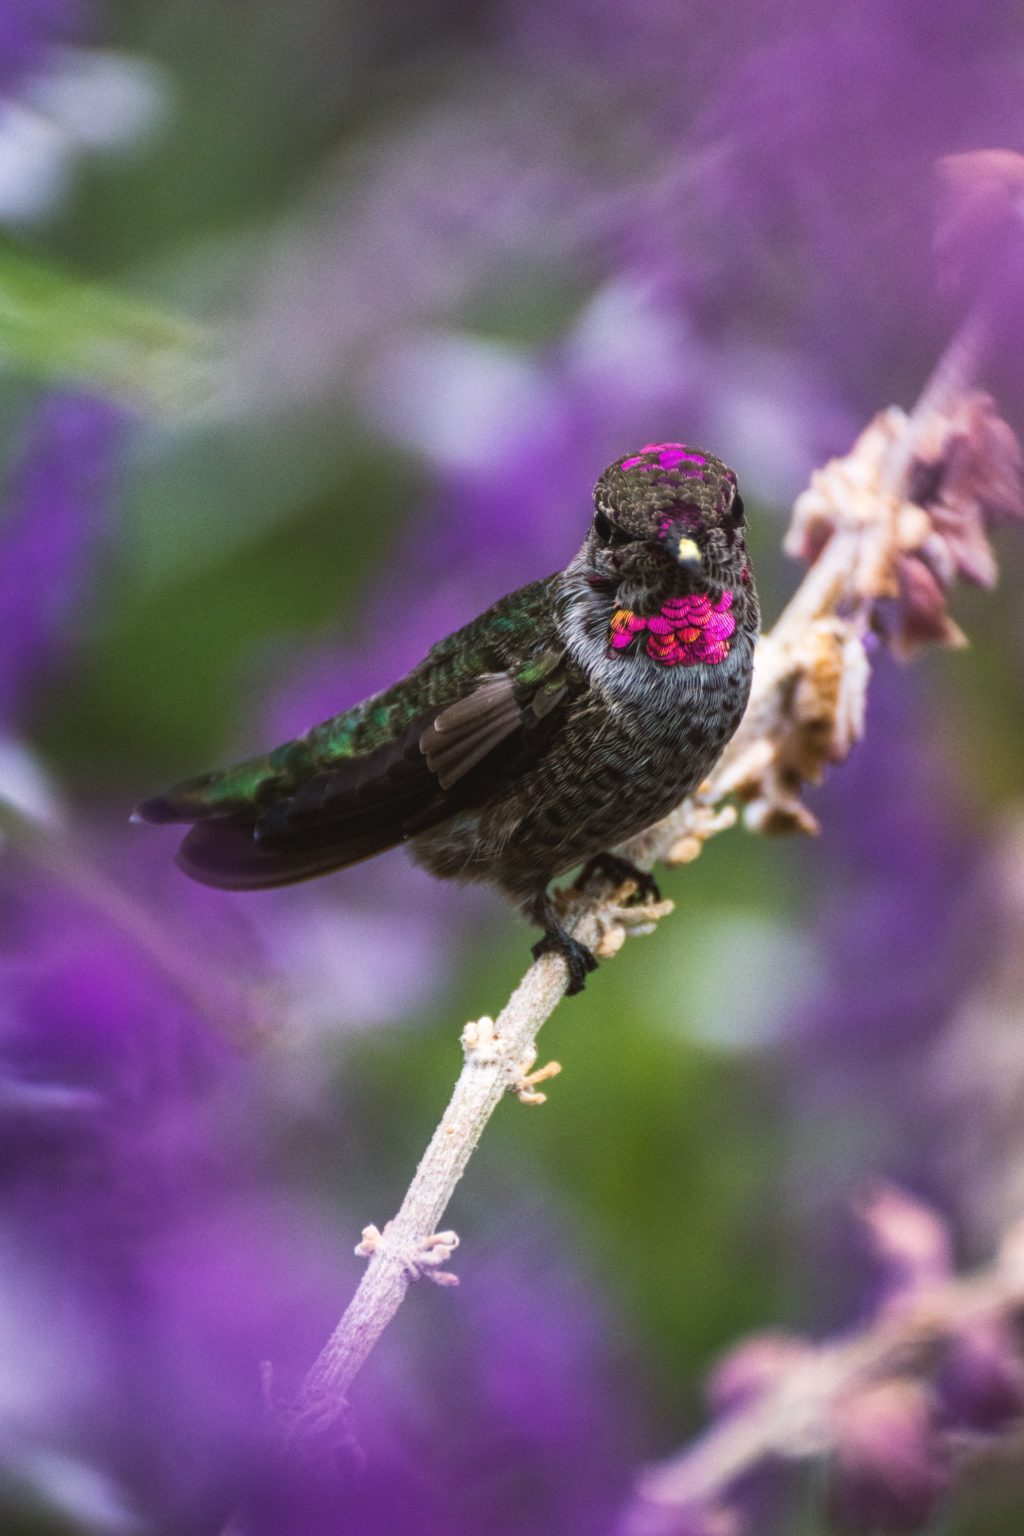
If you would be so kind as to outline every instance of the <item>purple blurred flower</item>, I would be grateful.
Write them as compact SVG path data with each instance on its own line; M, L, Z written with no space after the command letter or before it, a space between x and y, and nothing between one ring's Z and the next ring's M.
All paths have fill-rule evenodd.
M706 334L756 336L766 314L776 334L785 329L807 356L825 359L832 377L839 368L854 398L898 337L914 356L931 344L916 302L929 269L933 161L966 143L1004 142L1015 112L1018 20L1011 10L992 11L980 28L969 0L945 0L939 5L869 3L857 9L799 3L779 9L610 3L606 0L563 0L560 4L518 6L511 28L518 57L557 56L560 71L596 86L613 102L625 183L607 205L619 259L658 281L699 317ZM629 153L643 154L643 167L631 166Z
M837 1203L855 1178L885 1175L930 1192L940 1163L932 1155L949 1128L937 1120L927 1079L929 1057L957 999L971 982L981 958L982 940L973 913L978 857L966 795L942 746L928 735L921 696L922 678L881 656L870 692L865 740L825 787L816 810L827 837L814 855L814 878L819 888L818 944L827 966L823 988L798 1023L787 1064L795 1112L814 1171L814 1210ZM841 1144L841 1164L832 1165L829 1148Z
M810 1354L812 1347L807 1340L797 1335L778 1332L762 1332L748 1337L726 1353L713 1369L706 1384L708 1406L713 1414L725 1414L747 1405L763 1394Z
M495 1440L507 1465L532 1468L534 1520L527 1507L487 1521L488 1530L550 1529L553 1533L607 1529L624 1490L636 1451L635 1412L630 1410L631 1380L613 1356L604 1318L579 1276L562 1260L549 1255L564 1246L559 1235L537 1231L538 1218L525 1214L504 1224L512 1232L533 1225L532 1239L503 1247L478 1269L462 1267L471 1284L466 1313L479 1403L472 1411L497 1428Z
M950 1468L936 1431L934 1398L927 1386L915 1380L895 1378L865 1387L844 1400L835 1411L836 1450L830 1472L830 1503L833 1516L843 1527L862 1532L915 1532L927 1525L950 1480Z
M52 395L36 412L23 456L8 483L6 512L0 517L0 633L4 637L0 655L0 729L11 729L31 707L31 691L38 679L61 662L89 582L113 485L116 453L124 420L121 410L93 397L77 394Z
M62 1370L18 1434L28 1448L72 1449L124 1483L135 1505L166 1511L180 1525L227 1497L221 1484L258 1429L259 1409L251 1371L258 1333L250 1326L248 1355L237 1346L254 1311L262 1312L284 1283L305 1283L302 1244L277 1242L268 1199L247 1212L242 1196L253 1173L233 1166L228 1141L216 1126L215 1100L244 1087L245 1071L126 939L58 894L28 881L2 893L13 944L0 958L4 1025L0 1043L4 1096L17 1112L5 1115L0 1203L6 1248L38 1275L35 1303L67 1322L61 1329ZM207 1278L195 1265L176 1273L168 1256L195 1222L222 1228L219 1254L212 1244L207 1257L230 1273L240 1243L263 1243L263 1267L230 1283L236 1332L226 1336L210 1324ZM190 1483L183 1487L173 1468L181 1455L192 1463ZM62 1382L83 1374L89 1390L64 1394Z
M928 1524L980 1436L1011 1435L1024 1415L1024 1376L1017 1315L1020 1271L1014 1268L1019 1229L1010 1230L992 1267L963 1279L952 1272L950 1234L939 1213L892 1185L861 1202L886 1288L859 1327L818 1344L795 1335L756 1334L736 1345L714 1370L707 1385L711 1408L720 1416L690 1447L644 1475L622 1526L621 1536L668 1536L677 1514L683 1531L702 1517L732 1518L742 1532L789 1529L777 1519L785 1492L781 1469L788 1463L824 1458L831 1514L837 1525L857 1531L917 1532Z
M954 1338L936 1379L940 1415L945 1428L988 1435L1004 1432L1024 1418L1024 1365L1018 1328L1006 1319L990 1319L977 1322Z
M741 1512L734 1508L715 1505L699 1505L663 1507L638 1500L634 1502L616 1528L616 1536L751 1536L751 1532L765 1529L762 1525L749 1523Z
M277 1052L240 1057L127 933L9 860L0 889L4 937L0 958L0 1218L12 1279L0 1300L0 1339L10 1366L0 1393L0 1459L13 1477L57 1478L51 1459L68 1455L102 1481L111 1499L159 1529L219 1529L237 1504L245 1507L244 1529L276 1536L441 1532L596 1532L624 1489L631 1448L619 1425L625 1387L613 1370L602 1320L576 1277L537 1244L463 1266L463 1288L445 1302L443 1339L429 1361L418 1360L398 1332L388 1336L361 1384L353 1429L366 1454L364 1467L345 1454L327 1468L284 1468L268 1452L260 1389L260 1362L273 1362L275 1396L286 1396L321 1344L355 1275L350 1234L357 1216L326 1210L307 1163L299 1175L288 1165L296 1132L336 1135L337 1105L293 1100ZM230 919L201 892L174 912L176 935L199 955L239 954ZM364 1133L350 1120L339 1133L345 1146Z
M296 1027L335 1036L338 1032L389 1023L410 1014L421 1017L430 1001L451 981L451 946L465 919L480 906L479 897L451 885L441 886L396 849L364 867L317 886L270 893L246 914L273 948L276 970L287 984Z
M877 1182L862 1194L857 1208L883 1288L888 1297L899 1302L920 1288L938 1284L950 1277L953 1271L952 1237L948 1225L931 1206L915 1199L894 1185Z
M350 1425L363 1454L339 1446L334 1464L308 1463L269 1482L247 1505L245 1530L253 1536L337 1536L474 1536L484 1530L497 1536L600 1536L613 1530L615 1511L625 1492L635 1448L629 1425L634 1416L628 1381L617 1368L602 1319L579 1279L561 1261L547 1258L539 1236L460 1267L461 1289L442 1298L444 1341L408 1350L394 1331L385 1336L359 1388L359 1401Z
M571 266L595 221L588 211L603 194L604 178L578 154L571 123L554 107L547 87L523 72L511 80L503 60L496 58L492 68L460 82L448 81L444 98L429 103L407 128L368 141L334 167L279 240L272 243L245 291L235 370L236 404L247 410L288 403L361 383L367 365L402 332L448 323L482 299L507 299L508 288Z
M0 12L0 91L10 87L17 77L30 71L41 61L49 45L76 32L82 21L88 0L5 0Z

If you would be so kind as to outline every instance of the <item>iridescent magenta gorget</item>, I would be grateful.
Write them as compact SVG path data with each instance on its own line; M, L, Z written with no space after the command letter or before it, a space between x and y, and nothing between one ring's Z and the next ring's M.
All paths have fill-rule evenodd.
M736 627L732 614L733 592L726 591L714 602L703 592L668 598L656 615L644 616L627 609L618 609L611 618L609 633L609 653L626 650L640 634L646 634L645 647L649 657L665 666L721 663L728 656L730 639Z

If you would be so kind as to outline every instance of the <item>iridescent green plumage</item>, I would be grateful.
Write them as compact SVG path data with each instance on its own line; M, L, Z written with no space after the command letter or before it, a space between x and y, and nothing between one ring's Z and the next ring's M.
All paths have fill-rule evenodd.
M317 773L331 770L347 760L366 757L404 735L429 710L440 710L462 698L468 684L484 676L509 671L524 699L535 689L557 690L562 684L551 676L562 656L544 648L551 631L554 576L512 592L464 627L434 645L424 660L394 686L311 728L302 736L239 764L191 779L141 804L138 819L153 822L195 821L253 813L292 793Z

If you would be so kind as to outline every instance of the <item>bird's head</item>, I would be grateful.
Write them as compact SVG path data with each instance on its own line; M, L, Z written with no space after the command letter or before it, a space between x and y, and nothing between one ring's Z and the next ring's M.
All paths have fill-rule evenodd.
M735 589L750 581L745 535L745 515L734 472L714 456L678 443L650 444L617 460L602 475L595 489L595 517L582 552L593 585L617 590L626 601L638 601L642 595L667 596Z

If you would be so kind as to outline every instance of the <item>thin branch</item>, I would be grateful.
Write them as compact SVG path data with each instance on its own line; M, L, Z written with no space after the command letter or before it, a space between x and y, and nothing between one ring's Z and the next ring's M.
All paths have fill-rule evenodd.
M380 1233L369 1227L356 1251L369 1257L368 1267L349 1307L303 1383L299 1397L284 1416L288 1437L305 1439L327 1430L344 1407L348 1387L399 1307L412 1280L424 1274L439 1283L452 1283L455 1277L437 1266L437 1257L448 1257L458 1242L453 1233L437 1233L441 1218L491 1115L508 1091L530 1104L544 1101L535 1086L558 1070L555 1062L534 1073L537 1032L565 995L565 963L554 955L541 958L530 967L496 1021L485 1018L466 1026L462 1038L465 1061L448 1106L424 1154L396 1217ZM620 908L591 900L578 906L571 922L574 935L599 951L627 927L649 926L672 905Z

